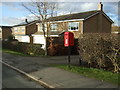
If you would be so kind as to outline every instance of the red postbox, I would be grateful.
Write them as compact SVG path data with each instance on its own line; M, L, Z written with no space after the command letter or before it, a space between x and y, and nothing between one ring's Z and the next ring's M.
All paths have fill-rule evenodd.
M74 34L71 32L65 32L64 35L64 45L65 47L74 46Z

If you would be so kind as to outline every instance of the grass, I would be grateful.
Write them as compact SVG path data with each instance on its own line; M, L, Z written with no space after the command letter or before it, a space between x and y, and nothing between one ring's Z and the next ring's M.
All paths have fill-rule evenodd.
M0 51L4 52L15 55L24 56L36 56L47 57L44 55L32 55L26 54L19 52L14 51L7 49L1 49L0 47Z
M6 49L0 49L0 51L4 52L15 55L26 56L31 56L29 55L18 52Z
M66 70L76 73L77 73L84 76L97 79L105 81L116 84L118 84L118 74L117 73L113 73L108 71L103 70L94 68L90 68L77 66L70 66L70 67L69 69L68 65L53 65L56 67ZM120 86L120 81L119 84Z

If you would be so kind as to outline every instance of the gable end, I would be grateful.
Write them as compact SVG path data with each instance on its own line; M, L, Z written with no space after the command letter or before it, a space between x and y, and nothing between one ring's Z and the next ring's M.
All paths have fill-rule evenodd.
M86 20L100 13L98 12L95 13L85 18L84 20Z
M103 12L102 13L111 23L115 23Z

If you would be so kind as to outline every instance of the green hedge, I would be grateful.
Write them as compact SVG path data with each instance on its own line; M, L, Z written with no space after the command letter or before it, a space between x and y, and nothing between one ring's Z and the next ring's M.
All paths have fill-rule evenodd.
M92 34L84 34L80 36L79 41L79 54L81 58L81 60L88 63L89 67L92 67L103 68L107 70L110 70L115 72L119 72L120 68L120 46L119 37L120 35L116 34L117 35L113 34L94 34L90 33Z
M44 55L45 53L43 49L41 47L43 46L40 44L32 44L20 42L14 41L3 41L2 43L2 47L6 49L9 49L14 51L21 52L25 54L27 54L33 56Z

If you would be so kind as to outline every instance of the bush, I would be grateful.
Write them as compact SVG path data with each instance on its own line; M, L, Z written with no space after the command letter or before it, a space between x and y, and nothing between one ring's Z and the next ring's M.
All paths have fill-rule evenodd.
M8 41L11 41L16 38L12 35L11 35L9 36L8 37Z
M120 42L118 40L119 35L111 34L84 34L80 36L79 41L79 54L82 60L88 63L89 66L92 67L103 68L109 70L111 70L115 72L119 72L120 68L119 69L120 65L120 57L119 59L120 51Z
M57 55L57 56L64 55L68 55L68 48L64 46L64 37L48 37L47 40L47 47L48 55L54 56ZM76 38L74 41L75 45L72 47L71 48L71 55L78 55L78 50L77 52L78 45L78 41Z
M3 45L3 48L8 49L19 52L33 56L45 55L44 54L45 52L44 51L41 47L43 46L40 44L32 44L20 42L16 44L14 44L9 41L3 41L2 45L3 43L2 47Z

